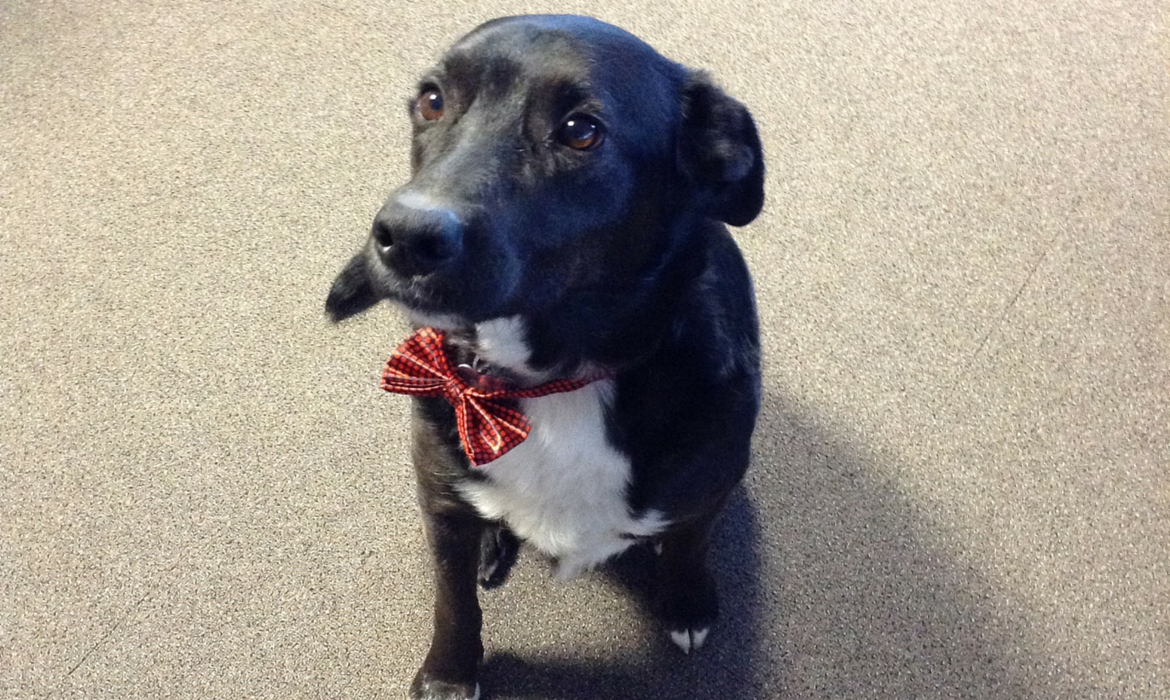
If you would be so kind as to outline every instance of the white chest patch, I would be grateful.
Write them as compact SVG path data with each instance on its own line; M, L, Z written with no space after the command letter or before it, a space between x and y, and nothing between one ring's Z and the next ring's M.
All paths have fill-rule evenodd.
M603 414L613 395L613 380L599 380L573 392L522 400L520 408L533 424L527 440L498 459L479 468L487 478L484 482L467 482L460 490L485 518L503 520L521 537L558 560L557 578L569 578L616 555L632 544L634 539L658 534L667 524L660 512L648 511L635 518L626 505L626 491L631 476L629 460L608 442Z

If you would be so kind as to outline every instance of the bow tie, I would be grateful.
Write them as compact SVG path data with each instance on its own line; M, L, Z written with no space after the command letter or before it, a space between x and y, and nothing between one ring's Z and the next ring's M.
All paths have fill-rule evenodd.
M423 327L398 346L388 360L382 373L381 388L389 392L417 396L442 396L455 410L458 431L464 451L473 466L480 466L496 459L518 445L530 434L531 422L514 407L516 400L572 391L591 383L595 379L575 380L559 380L523 389L511 388L503 378L481 374L468 365L453 366L443 346L444 334L436 329Z

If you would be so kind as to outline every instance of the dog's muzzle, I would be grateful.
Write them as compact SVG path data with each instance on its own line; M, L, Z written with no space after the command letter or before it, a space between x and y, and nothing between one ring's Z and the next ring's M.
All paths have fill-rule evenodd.
M387 267L403 277L423 276L438 270L456 261L463 251L464 228L458 216L450 209L425 204L408 194L392 196L380 210L373 223L372 234L378 256Z

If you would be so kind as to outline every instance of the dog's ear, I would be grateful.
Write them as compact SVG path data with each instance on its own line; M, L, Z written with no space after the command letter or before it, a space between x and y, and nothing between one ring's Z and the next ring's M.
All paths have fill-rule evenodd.
M380 300L371 283L365 253L359 253L352 258L333 283L326 300L325 309L334 323L364 311Z
M761 210L764 202L764 168L762 148L755 124L746 107L713 84L707 75L699 71L691 71L682 92L682 117L677 149L679 168L684 176L694 185L707 215L735 226L743 226L754 220Z

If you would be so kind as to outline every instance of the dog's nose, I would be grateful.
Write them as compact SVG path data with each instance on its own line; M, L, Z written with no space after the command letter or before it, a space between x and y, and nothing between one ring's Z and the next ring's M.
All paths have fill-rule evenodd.
M373 222L372 233L380 257L387 265L401 274L409 276L425 275L442 267L457 258L463 250L463 228L458 216L452 211L446 208L409 206L394 197L385 204Z

